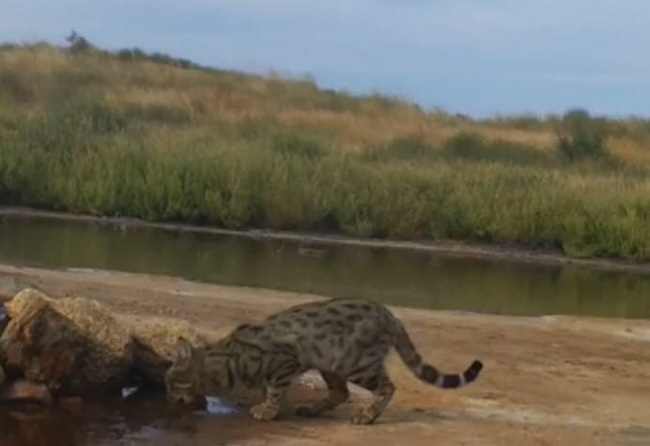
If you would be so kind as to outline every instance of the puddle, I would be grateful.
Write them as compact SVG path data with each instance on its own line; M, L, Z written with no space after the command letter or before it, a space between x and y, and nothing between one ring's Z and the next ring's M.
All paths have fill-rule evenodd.
M243 441L252 436L259 436L266 426L253 426L245 413L217 398L209 398L207 411L185 412L175 411L165 403L164 395L140 395L132 389L126 389L123 393L127 395L124 399L107 402L89 402L77 405L66 405L52 409L18 408L0 407L0 446L88 446L121 445L203 445L228 444L234 441Z

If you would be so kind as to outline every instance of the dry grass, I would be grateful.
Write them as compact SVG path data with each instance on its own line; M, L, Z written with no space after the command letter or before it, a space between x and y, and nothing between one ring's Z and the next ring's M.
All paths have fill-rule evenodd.
M88 54L81 57L43 45L0 53L0 64L7 73L26 77L15 81L26 85L33 97L32 105L37 108L41 99L47 96L54 84L66 80L88 81L96 86L111 87L101 92L102 99L111 105L163 106L184 111L202 122L209 123L275 116L280 123L292 127L314 127L328 132L347 147L384 143L397 138L415 134L435 146L461 131L479 131L491 138L499 138L536 145L552 144L552 132L534 134L513 129L493 129L435 113L425 113L408 104L381 98L357 98L343 94L318 90L312 82L287 80L276 77L245 76L231 73L211 73L177 68L146 61L126 64L116 59L108 60L100 55Z
M42 98L49 96L54 83L78 81L81 87L107 87L96 93L108 104L117 107L129 105L144 107L165 107L186 113L195 122L210 124L274 117L277 122L290 128L311 128L326 132L343 146L352 149L386 143L392 140L414 135L434 147L441 147L450 138L462 132L475 132L490 140L502 140L535 148L553 150L556 139L553 125L538 124L535 129L522 129L516 121L509 123L507 119L489 122L476 122L450 116L437 112L424 112L407 103L380 97L355 97L341 93L319 90L312 81L288 79L276 74L265 77L226 72L212 72L184 69L145 60L129 63L100 54L75 55L46 45L37 45L0 53L0 64L7 73L4 77L14 75L22 77L16 83L24 84L32 97L31 106L38 108ZM625 136L616 138L610 143L613 152L636 162L649 160L644 142ZM639 124L622 122L618 126L627 134L634 133Z

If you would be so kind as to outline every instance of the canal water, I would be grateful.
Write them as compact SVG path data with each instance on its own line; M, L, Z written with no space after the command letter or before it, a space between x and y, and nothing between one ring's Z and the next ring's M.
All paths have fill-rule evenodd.
M385 303L412 307L519 315L565 314L625 318L650 318L650 276L632 272L595 270L575 266L538 264L454 256L431 251L344 245L328 245L186 231L172 231L164 229L62 219L11 215L0 217L0 262L59 268L89 268L172 275L206 282L321 294L328 296L350 296L368 298Z

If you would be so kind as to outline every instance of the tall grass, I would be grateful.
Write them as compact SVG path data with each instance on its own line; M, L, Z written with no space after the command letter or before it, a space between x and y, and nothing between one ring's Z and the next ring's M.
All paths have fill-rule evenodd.
M73 53L47 47L7 48L0 55L0 202L99 215L125 215L153 220L175 220L218 225L230 228L262 227L275 229L328 231L362 237L476 240L558 248L570 256L606 256L650 260L650 184L641 146L617 154L614 143L608 157L565 158L552 137L544 144L538 137L541 130L553 135L562 118L553 123L517 121L508 129L503 122L478 122L427 112L396 100L373 97L357 98L341 93L318 90L312 81L272 79L205 70L158 55L161 65L134 51L110 55L86 50ZM530 143L520 142L521 131L531 133Z

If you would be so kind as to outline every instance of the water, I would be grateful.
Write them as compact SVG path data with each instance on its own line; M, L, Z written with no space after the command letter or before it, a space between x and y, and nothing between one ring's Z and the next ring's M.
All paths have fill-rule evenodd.
M32 408L0 407L0 445L5 446L78 446L138 445L184 445L191 444L202 445L227 444L236 440L240 441L264 433L265 425L251 428L246 413L213 401L213 411L201 412L172 412L165 402L164 395L139 394L135 392L123 400L69 404L50 409Z
M521 315L565 314L628 318L650 318L650 276L631 272L595 270L567 265L543 265L510 261L467 258L431 252L389 248L336 245L318 245L293 242L140 227L126 227L96 222L86 222L37 217L5 216L0 219L0 262L62 268L90 268L173 275L201 281L311 293L332 296L354 296L374 299L385 303L414 307Z

